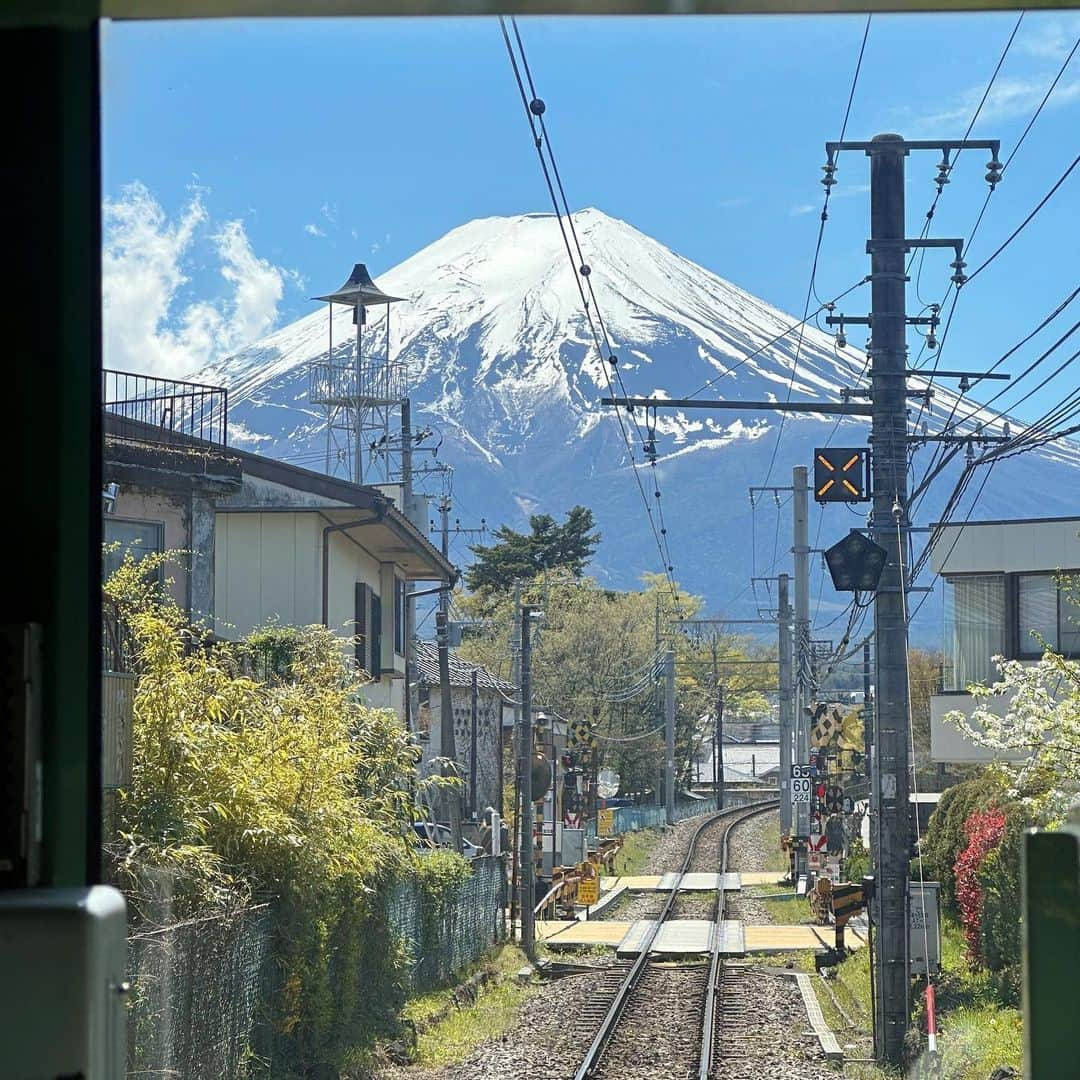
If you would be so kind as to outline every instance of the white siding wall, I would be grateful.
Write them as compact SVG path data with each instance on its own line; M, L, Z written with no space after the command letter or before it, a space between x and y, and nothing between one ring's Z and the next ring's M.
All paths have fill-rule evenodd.
M288 625L303 626L322 622L322 546L325 521L318 513L248 512L227 512L216 515L215 633L227 638L239 638L272 619ZM345 637L353 635L356 582L364 581L378 592L380 588L380 562L341 533L329 534L328 627ZM392 707L402 716L404 712L404 691L401 680L382 679L365 690L365 699L374 707ZM392 597L388 605L384 599L384 615L392 612Z
M960 763L985 763L1000 760L1022 760L1022 755L1006 755L991 750L972 741L954 724L946 722L944 718L950 711L959 711L970 719L975 709L975 699L966 694L935 695L931 699L931 760L937 762ZM1004 716L1009 702L999 698L990 700L991 710L998 715Z
M1080 518L1057 521L1024 521L1005 523L971 523L964 527L955 526L944 529L931 560L932 570L948 574L973 573L1001 573L1066 570L1080 565Z
M321 621L321 570L317 516L309 514L273 513L223 513L217 515L215 535L215 632L224 637L240 637L273 618L287 624L301 626Z

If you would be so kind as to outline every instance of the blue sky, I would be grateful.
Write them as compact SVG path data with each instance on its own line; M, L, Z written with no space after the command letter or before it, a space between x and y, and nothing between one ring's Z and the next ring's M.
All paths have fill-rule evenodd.
M550 208L495 19L122 22L107 26L104 41L107 363L179 375L313 309L308 297L338 285L356 260L378 274L469 218ZM837 138L866 17L524 18L520 24L572 206L597 206L787 311L802 313L818 217L825 140ZM1009 13L954 16L874 16L847 138L893 131L912 137L961 137L1016 19ZM949 367L984 367L1024 335L1076 285L1080 229L1080 167L1028 229L961 298L949 346ZM1080 59L1077 55L994 195L969 258L973 267L1010 233L1076 156L1080 130ZM1001 138L1007 156L1080 29L1080 16L1030 13L1023 22L973 135ZM836 294L866 272L867 162L855 154L842 158L817 278L820 296ZM935 217L933 236L967 235L985 195L985 152L962 155ZM933 194L936 154L909 157L908 235L917 234ZM920 283L925 299L940 299L947 283L947 256L928 257ZM1076 385L1068 372L1025 405L1019 415L1035 417ZM1035 353L1024 351L1009 366L1018 371Z

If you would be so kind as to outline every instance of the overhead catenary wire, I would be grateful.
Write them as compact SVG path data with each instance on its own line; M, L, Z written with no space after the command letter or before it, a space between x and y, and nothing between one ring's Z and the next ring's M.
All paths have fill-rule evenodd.
M521 60L520 66L504 18L500 16L499 23L546 184L596 351L599 365L612 397L617 397L609 367L614 367L624 398L628 396L616 365L609 363L615 357L590 279L591 270L583 255L543 118L545 106L537 94L516 20L512 20ZM653 464L654 503L650 501L641 478L634 447L621 412L617 408L615 414L630 460L631 470L640 494L661 562L662 571L667 580L676 612L680 617L682 613L659 486ZM532 96L527 95L522 69L526 72ZM563 223L564 211L569 222L571 235ZM562 197L561 207L553 176ZM633 422L640 438L636 417ZM575 262L574 249L579 256Z
M586 260L577 232L544 118L545 109L541 108L535 112L539 124L543 146L546 150L559 193L569 232L577 257L576 265L589 295L589 302L585 302L586 314L590 308L595 313L605 348L602 354L598 348L599 361L609 388L612 393L610 374L604 364L605 354L613 370L623 397L629 396L613 350L611 341L591 279L591 269ZM671 553L660 488L655 476L656 458L654 453L649 459L652 471L656 513L659 529L662 562L669 579L673 572ZM511 21L533 102L539 101L516 18ZM636 415L628 409L640 443L644 444L645 438ZM681 615L678 596L672 578L672 592L677 612ZM630 452L633 462L633 449L631 445ZM530 102L530 115L534 111ZM560 215L557 205L555 214Z
M1080 44L1079 38L1062 63L1028 122L1023 132L999 171L998 178L1002 179L1053 93ZM961 289L958 282L951 281L938 307L940 311L952 296L952 302L945 329L941 337L940 344L935 356L932 373L938 370ZM969 134L989 93L1023 17L1021 13L980 103L968 127ZM965 256L969 253L996 187L992 185L988 191L972 228L969 232L964 247ZM920 422L924 411L929 405L929 395L921 402L915 426ZM912 366L917 368L926 346L925 340ZM925 237L937 198L935 199L922 234ZM928 390L933 386L933 374L931 374ZM945 175L955 166L955 157ZM959 400L954 398L953 413ZM939 185L939 197L944 185ZM931 468L936 455L936 451L931 460ZM922 265L920 260L920 274Z
M956 415L960 402L959 397L955 400L943 427L945 433L956 432L969 422L982 423L978 418L1006 393L1012 391L1045 361L1078 328L1075 324L1072 329L1060 338L999 391L984 403L975 405L966 415L956 419ZM916 511L925 497L930 481L940 473L959 449L959 444L948 445L943 442L935 452L909 498L912 514ZM1061 315L1080 295L1080 286L1077 286L1046 316L1034 328L999 357L984 374L992 374L1012 356ZM998 409L999 417L1004 415L1004 409Z
M1077 155L1050 189L1017 227L999 247L968 276L965 285L972 281L997 259L1031 222L1049 201L1062 185L1080 162L1080 155Z
M811 300L816 294L816 279L832 187L835 181L833 174L835 167L831 161L826 167L825 191L811 266L802 319L800 325L784 400L789 403L794 387L805 335L805 325L810 317ZM861 70L871 23L872 15L868 13L864 29L861 44L844 114L839 141L844 139ZM786 414L781 412L776 435L764 483L768 485L775 465L785 428Z
M961 141L967 141L987 101L1024 18L1025 13L1021 12L1015 23L980 99L970 119ZM950 174L962 152L962 148L958 148L952 160L944 163L939 169L940 176L935 195L925 217L920 239L925 238L929 231L938 204L943 194L945 186L949 181ZM920 249L913 253L908 263L908 273L917 256L920 260L919 275L921 275L922 262L925 257L925 249Z

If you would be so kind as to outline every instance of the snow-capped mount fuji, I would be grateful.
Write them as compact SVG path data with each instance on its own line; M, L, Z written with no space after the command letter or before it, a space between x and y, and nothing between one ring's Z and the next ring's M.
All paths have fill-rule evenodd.
M624 587L660 566L617 420L598 400L609 392L605 360L595 348L557 220L549 213L469 221L377 278L380 289L405 299L390 311L390 352L405 362L416 423L432 425L445 439L439 457L454 465L459 514L519 525L538 508L559 516L578 501L594 508L604 539L593 570ZM866 357L853 347L837 352L833 338L810 326L781 336L797 320L677 254L626 223L589 208L574 215L574 225L591 269L590 279L629 394L687 398L715 379L703 396L752 401L785 400L806 400L840 401L842 388L857 385ZM658 468L676 577L715 605L723 605L744 587L751 572L771 572L777 509L758 507L756 524L769 542L752 559L748 486L765 481L780 419L768 411L660 411L656 419ZM310 314L198 373L197 380L229 387L232 441L313 468L320 468L326 439L322 410L307 401L309 365L327 349L329 315L324 304ZM1039 484L1021 482L1036 454L1010 459L996 468L975 517L1070 513L1068 490L1080 476L1080 450L1068 445L1038 455ZM813 447L832 434L837 421L822 415L788 415L771 483L786 484L793 464L811 464ZM386 349L385 308L370 310L364 348ZM821 545L859 521L835 506L825 516ZM831 441L836 445L864 445L866 424L845 418ZM351 309L334 308L333 340L340 344L354 336ZM956 398L937 385L932 417L947 415ZM869 304L868 292L856 289L846 301L853 313ZM787 547L787 512L780 522L779 554ZM1063 482L1047 482L1047 468Z

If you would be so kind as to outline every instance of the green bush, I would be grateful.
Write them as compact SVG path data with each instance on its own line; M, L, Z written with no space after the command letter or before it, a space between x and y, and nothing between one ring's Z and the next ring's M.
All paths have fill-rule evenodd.
M147 559L137 566L129 557L105 587L135 644L136 683L132 726L132 776L121 802L121 848L115 852L114 877L127 891L136 921L156 900L147 882L167 881L172 917L193 917L257 899L273 901L274 991L266 996L269 1053L275 1075L291 1076L332 1069L394 1025L403 996L407 957L387 933L386 901L395 881L413 870L415 859L404 837L411 834L413 769L419 752L393 712L361 705L361 681L348 663L342 641L322 626L265 629L239 645L209 643L163 592L146 584ZM453 860L435 858L421 873L434 894L444 893L463 871Z
M922 840L923 871L927 880L940 881L942 902L949 910L956 912L956 900L954 867L958 856L969 845L965 825L972 813L1002 801L1002 784L992 773L988 772L952 787L945 791L929 821L927 830Z
M863 843L860 837L856 836L850 842L844 868L845 877L847 881L858 883L862 878L870 873L870 853Z
M980 951L985 967L998 976L999 997L1004 1004L1015 1005L1019 1002L1021 952L1021 921L1020 914L1022 837L1025 830L1031 823L1029 815L1021 804L1010 802L1004 805L1005 827L1000 842L986 856L978 870L978 881L982 896L980 931Z

